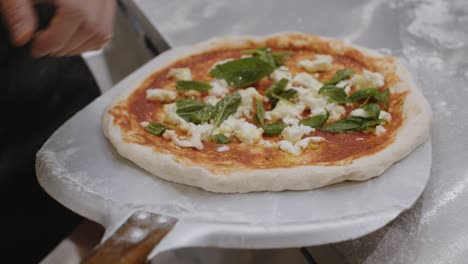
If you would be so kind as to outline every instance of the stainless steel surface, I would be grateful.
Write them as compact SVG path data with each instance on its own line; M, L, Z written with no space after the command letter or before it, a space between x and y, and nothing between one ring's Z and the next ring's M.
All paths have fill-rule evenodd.
M201 0L181 1L159 0L128 0L140 14L140 19L144 20L148 30L154 27L171 46L179 46L193 43L210 37L237 34L262 34L286 30L296 30L340 38L372 48L382 48L406 62L420 83L424 93L432 104L434 115L432 135L434 149L432 174L428 187L414 207L388 226L364 238L331 246L349 263L465 263L468 256L468 158L466 133L468 117L468 109L465 105L468 99L468 0L432 0L372 1L348 0L318 1L255 1L241 0L235 1L219 0L215 1Z

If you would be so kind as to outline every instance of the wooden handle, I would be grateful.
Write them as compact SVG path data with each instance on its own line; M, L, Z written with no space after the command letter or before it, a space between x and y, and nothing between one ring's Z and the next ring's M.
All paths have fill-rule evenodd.
M142 211L138 211L133 214L112 236L96 248L82 263L85 264L104 264L108 263L125 264L136 264L145 263L149 254L152 250L165 236L173 227L177 221L177 219Z

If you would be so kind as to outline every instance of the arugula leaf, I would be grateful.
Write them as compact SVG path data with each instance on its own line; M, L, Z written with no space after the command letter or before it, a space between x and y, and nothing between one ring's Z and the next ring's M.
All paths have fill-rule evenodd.
M361 108L366 112L369 117L369 118L373 119L377 119L379 118L380 110L380 106L377 104L369 104L362 107Z
M149 133L157 136L161 136L167 129L168 128L164 125L156 122L151 122L145 127L145 131Z
M264 131L264 133L263 134L267 136L273 136L281 134L283 130L287 127L287 124L281 122L277 122L279 123L267 124L263 125L262 127Z
M213 138L216 142L216 143L221 144L226 144L231 142L231 139L223 134L216 134L218 135L214 135Z
M351 75L355 73L354 69L346 68L344 69L338 70L334 75L332 79L328 81L325 82L325 84L329 84L334 85L338 84L340 81L344 80L349 79Z
M361 100L365 100L365 102L369 101L371 99L382 102L388 107L389 102L388 101L388 97L390 93L388 89L386 89L381 92L379 92L377 88L368 88L366 89L362 89L355 92L349 96L349 101L351 102L355 102Z
M346 132L360 132L366 130L367 128L374 127L380 124L382 120L361 117L357 116L349 116L336 122L323 127L321 130L325 132L335 133Z
M239 87L244 87L252 84L269 75L274 71L275 67L268 62L266 62L257 56L258 57L245 58L226 62L226 63L217 65L210 71L210 75L217 79L224 79L230 86Z
M205 104L205 106L201 109L190 114L189 116L190 122L192 122L196 124L201 124L205 122L207 122L212 119L212 117L214 110L215 107L209 104Z
M343 103L348 101L348 97L346 93L343 88L338 87L334 85L329 84L325 84L319 91L319 94L324 94L330 98L331 99L339 103Z
M257 101L256 103L257 111L254 117L255 120L258 124L263 125L264 125L265 114L265 110L262 102L261 101Z
M229 94L227 95L216 104L213 114L214 123L213 123L215 128L219 127L227 118L235 113L241 102L242 97L239 92L234 92L236 93Z
M325 115L318 115L308 118L300 120L299 124L302 125L309 126L313 128L322 128L323 126L327 121L329 117L329 112L327 111Z
M178 81L176 84L176 89L180 91L196 90L197 91L202 92L210 90L213 87L208 83L197 81Z

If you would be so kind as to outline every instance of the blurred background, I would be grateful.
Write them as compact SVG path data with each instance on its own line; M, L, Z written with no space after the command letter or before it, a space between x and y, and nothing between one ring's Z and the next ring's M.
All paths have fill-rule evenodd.
M34 168L35 153L53 132L71 116L149 60L169 48L186 46L212 37L245 34L268 34L283 31L299 31L338 38L381 51L397 57L412 71L434 110L433 145L433 166L431 179L425 192L412 209L406 212L384 228L357 240L311 248L255 251L210 249L177 250L157 257L157 263L227 263L228 259L240 263L401 263L465 263L468 256L467 200L468 172L466 165L466 136L468 85L468 0L392 0L264 1L189 0L185 1L153 0L119 0L117 9L114 36L105 49L73 57L33 59L29 54L29 45L16 49L9 44L6 28L0 30L1 87L0 108L3 115L0 131L0 195L4 207L1 223L5 227L2 258L20 263L36 263L46 258L43 263L74 263L82 251L87 251L97 243L102 233L101 229L60 205L45 193L37 183ZM46 27L54 12L53 8L42 6L37 8L41 27ZM452 139L461 139L457 144Z

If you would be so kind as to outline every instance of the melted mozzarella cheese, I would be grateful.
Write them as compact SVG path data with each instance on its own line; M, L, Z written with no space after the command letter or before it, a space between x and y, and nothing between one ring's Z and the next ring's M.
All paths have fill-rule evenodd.
M359 108L355 109L350 112L350 116L364 117L365 118L369 117L368 113L363 109L362 108Z
M191 81L192 79L192 74L190 69L188 68L173 68L169 71L168 76L169 78L173 78L178 81Z
M295 75L292 81L293 84L296 85L311 89L311 90L314 94L318 94L319 89L324 85L319 81L312 75L307 73L300 73Z
M320 54L316 55L314 60L303 60L299 61L298 65L302 67L309 72L313 73L315 72L322 71L326 71L332 68L333 58L329 55L318 55Z
M209 124L205 124L197 125L190 123L190 128L188 132L189 135L191 136L190 141L195 148L199 149L203 149L203 145L202 140L207 140L210 136L213 129L213 125Z
M364 70L362 75L354 75L351 79L352 84L359 90L360 89L375 88L379 88L383 86L384 84L384 77L379 73Z
M262 128L258 128L254 125L248 122L243 118L238 119L233 116L231 116L220 125L219 129L213 134L221 133L227 136L231 136L232 135L239 139L244 145L251 145L257 142L262 138L263 130Z
M175 91L164 89L154 88L156 89L150 89L146 90L146 100L153 101L167 102L171 102L175 100L177 95L177 92Z

